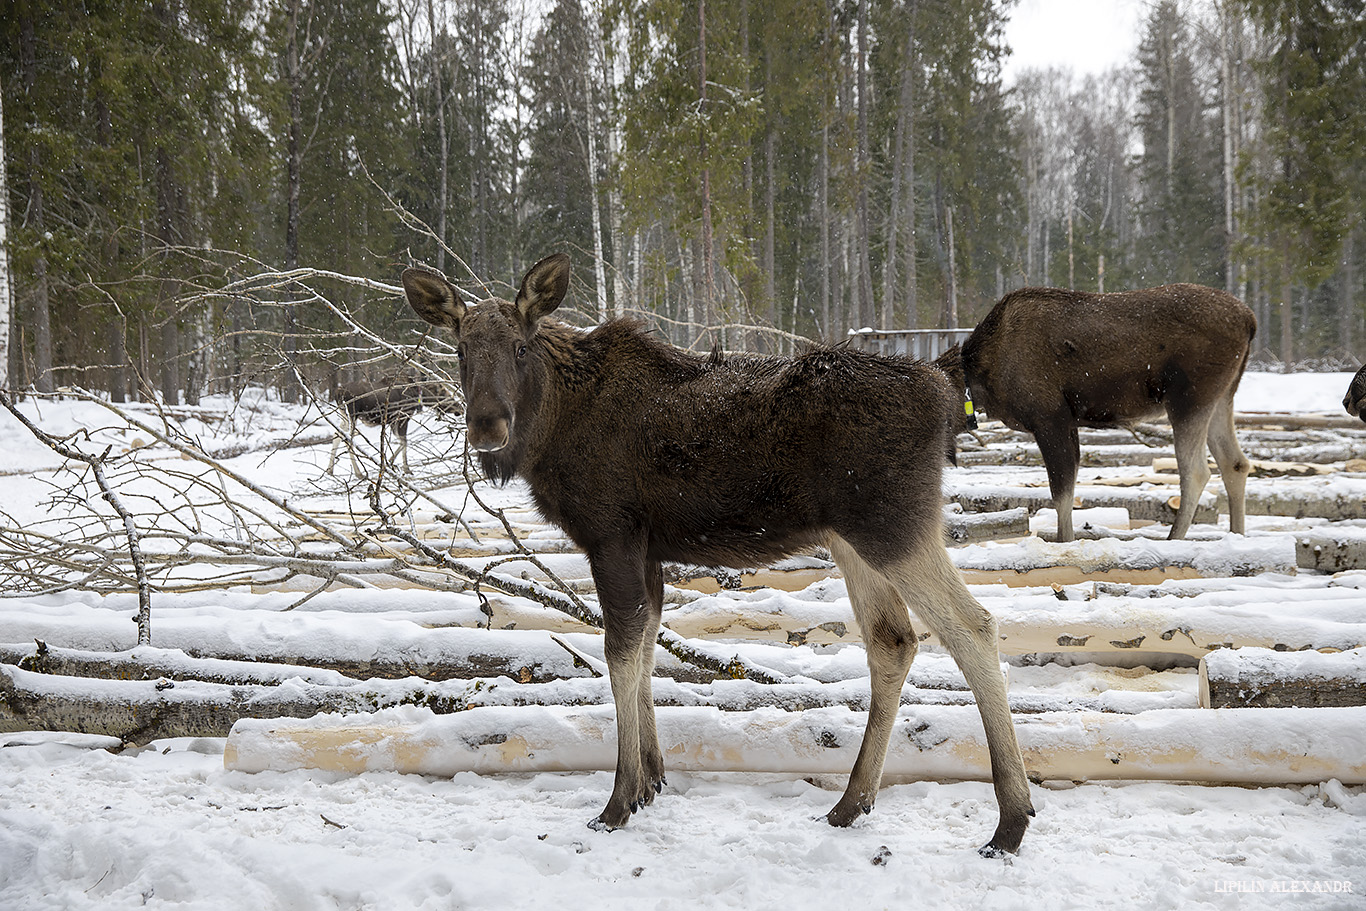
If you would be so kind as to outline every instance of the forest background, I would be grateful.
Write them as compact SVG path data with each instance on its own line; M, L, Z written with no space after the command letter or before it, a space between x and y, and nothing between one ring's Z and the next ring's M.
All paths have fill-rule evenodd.
M385 288L411 263L443 270L478 297L506 292L534 259L564 249L576 261L574 299L584 325L618 314L642 314L683 345L789 351L804 338L840 340L853 328L971 327L1008 290L1034 284L1109 291L1186 280L1228 289L1252 305L1259 319L1256 360L1264 368L1355 367L1366 345L1366 102L1366 11L1361 0L1159 0L1146 6L1134 60L1082 78L1065 69L1027 69L1003 83L1010 0L93 0L5 0L0 26L0 347L9 388L49 392L68 384L172 404L261 382L293 400L304 385L379 368L360 326L400 343L418 342L424 329Z

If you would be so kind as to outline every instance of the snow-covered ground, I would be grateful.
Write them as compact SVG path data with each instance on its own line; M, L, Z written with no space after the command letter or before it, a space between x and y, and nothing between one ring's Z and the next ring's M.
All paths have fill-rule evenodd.
M24 731L0 734L0 910L158 907L273 909L732 908L1219 908L1366 909L1366 790L1333 780L1288 786L1243 787L1157 782L1041 782L1032 789L1038 815L1017 858L991 861L976 854L996 823L991 786L977 781L903 781L883 787L873 813L843 831L821 820L843 787L837 775L670 771L661 795L623 830L601 834L586 827L612 789L609 772L532 772L442 777L374 771L358 774L305 770L248 773L224 769L224 738L171 739L114 754L109 737ZM1035 538L958 547L954 556L964 569L1012 572L1051 562L1104 565L1183 560L1207 578L1146 585L1096 601L1090 584L973 587L1011 636L1015 622L1067 615L1087 623L1121 622L1126 608L1184 616L1188 627L1316 638L1347 635L1366 619L1366 572L1331 577L1294 570L1294 537L1325 525L1322 519L1252 515L1246 541L1227 540L1218 526L1198 525L1186 544L1162 542L1160 528L1128 528L1105 509L1096 524L1117 526L1112 537L1060 546ZM240 589L159 596L153 614L159 648L221 645L266 661L288 640L323 653L412 654L419 641L457 650L483 616L476 596L415 590L333 590L299 604L300 589L259 594ZM259 401L226 423L186 421L187 431L224 456L234 470L280 494L335 511L348 505L337 483L323 479L327 443L267 451L296 432L297 411ZM1152 673L1102 666L1077 656L1060 664L1011 659L1009 692L1018 705L1086 705L1125 712L1196 706L1196 674L1186 662ZM0 641L108 651L133 647L133 596L66 593L0 598ZM48 522L58 459L0 411L0 511L24 525ZM812 626L847 622L848 601L837 578L801 590L686 595L669 612L677 621L736 608L783 611ZM727 649L810 685L861 687L862 655L856 645L759 641L736 636ZM1340 402L1351 375L1247 374L1239 390L1238 411L1342 414ZM89 403L52 402L25 406L53 434L115 423ZM1041 467L951 470L948 487L1040 485ZM1322 477L1257 479L1278 490L1360 496L1361 476L1339 471ZM930 643L917 660L910 686L939 687L955 671ZM721 695L721 689L661 681L657 693L682 705ZM414 430L415 460L448 446L446 432L435 422ZM562 686L591 702L609 699L603 682L586 675ZM590 662L601 659L592 633L568 631L561 638ZM548 553L543 559L566 579L584 575L580 556ZM118 427L96 435L115 449L136 446L137 434ZM1081 481L1149 471L1139 468L1084 468ZM508 682L486 702L513 705L526 693ZM525 506L525 493L516 486L489 495L514 508ZM1347 434L1345 446L1360 459L1366 438ZM324 672L309 672L312 683L334 683Z

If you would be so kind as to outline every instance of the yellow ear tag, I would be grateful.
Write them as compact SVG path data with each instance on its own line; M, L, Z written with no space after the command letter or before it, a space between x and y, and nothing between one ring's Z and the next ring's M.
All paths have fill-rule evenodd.
M973 404L971 400L967 400L965 403L965 411L966 415L971 416L974 414L974 409Z

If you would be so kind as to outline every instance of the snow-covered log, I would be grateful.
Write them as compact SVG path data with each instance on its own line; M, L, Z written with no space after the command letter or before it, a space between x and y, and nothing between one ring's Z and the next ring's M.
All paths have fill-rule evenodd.
M1199 670L1199 697L1201 706L1207 708L1244 707L1318 707L1366 705L1366 647L1331 654L1312 651L1282 652L1259 648L1214 651L1201 659Z
M1278 428L1287 430L1332 428L1339 429L1356 429L1361 425L1358 420L1349 416L1320 414L1280 413L1240 412L1235 414L1235 422L1238 427Z
M1129 715L1057 713L1017 717L1016 727L1027 770L1033 778L1049 780L1139 779L1261 783L1366 782L1366 708L1170 710ZM585 708L534 707L477 709L443 717L418 709L399 709L363 716L268 721L244 720L234 725L224 752L226 768L251 772L311 768L357 773L378 770L446 776L467 770L482 773L613 769L617 755L611 707ZM858 751L866 717L839 707L795 713L770 710L727 714L714 708L663 708L656 714L667 769L822 774L848 772ZM979 716L974 707L923 706L901 710L895 725L883 778L986 779L990 765Z
M269 632L244 621L235 628L209 618L170 614L159 620L158 642L163 648L178 648L195 657L261 661L331 670L357 678L418 676L433 680L504 675L526 682L595 674L591 669L551 633L542 631L456 628L427 629L415 623L358 616L339 623L337 619L297 613L279 621L264 617ZM45 616L0 615L0 641L19 643L41 640L51 645L93 651L120 652L135 645L122 626L115 632L96 624L82 625L82 615Z
M981 587L977 596L998 619L998 649L1004 654L1087 652L1156 653L1200 657L1214 649L1257 646L1285 651L1333 649L1344 650L1366 645L1366 596L1349 588L1258 596L1247 591L1221 598L1159 597L1096 597L1091 600L1068 600L1081 594L1078 589L1015 590L994 597ZM683 636L819 643L859 641L859 630L837 579L799 594L776 592L702 597L664 611L664 623ZM917 620L914 625L927 644L939 644Z
M1349 526L1331 526L1318 529L1312 533L1298 536L1296 542L1296 554L1298 567L1332 573L1349 570L1366 569L1366 528Z
M945 526L948 539L953 544L969 544L983 541L1026 536L1030 533L1029 511L1022 507L995 512L975 512L969 513L945 511Z
M1127 509L1132 519L1171 524L1177 512L1172 504L1174 490L1101 487L1081 484L1075 489L1074 508L1110 507ZM1040 509L1053 506L1052 496L1047 488L1022 488L1018 486L992 486L969 483L959 480L949 480L946 485L950 498L968 512L996 512L1024 507L1032 514ZM1211 524L1217 521L1215 494L1206 493L1201 496L1194 518L1195 523Z

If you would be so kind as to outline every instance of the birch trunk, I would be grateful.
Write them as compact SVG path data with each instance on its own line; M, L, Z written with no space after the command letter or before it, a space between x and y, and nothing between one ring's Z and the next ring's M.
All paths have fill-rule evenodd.
M602 228L601 197L598 186L597 121L592 79L592 65L586 61L583 68L583 86L586 122L586 137L588 180L591 199L590 211L593 240L596 311L598 323L604 322L608 315L608 308Z

